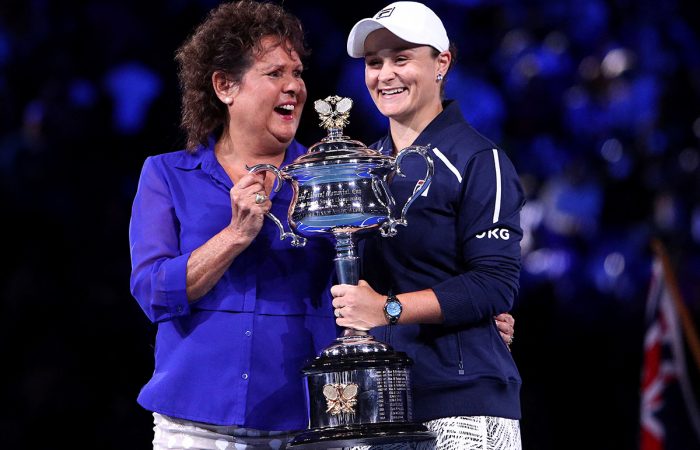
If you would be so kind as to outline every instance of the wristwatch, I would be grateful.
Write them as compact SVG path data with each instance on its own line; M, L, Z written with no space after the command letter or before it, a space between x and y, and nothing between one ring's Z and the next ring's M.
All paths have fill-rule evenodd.
M388 296L384 306L384 310L385 316L390 325L393 325L397 323L399 319L402 312L402 304L396 296L392 294Z

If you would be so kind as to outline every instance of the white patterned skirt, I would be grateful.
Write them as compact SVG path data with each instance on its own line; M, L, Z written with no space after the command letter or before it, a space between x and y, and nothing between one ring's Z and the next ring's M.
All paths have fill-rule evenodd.
M463 416L461 417L450 417L433 420L423 423L429 430L435 432L437 436L436 441L429 441L410 443L352 447L351 450L522 450L519 421L515 420L496 417L482 416Z

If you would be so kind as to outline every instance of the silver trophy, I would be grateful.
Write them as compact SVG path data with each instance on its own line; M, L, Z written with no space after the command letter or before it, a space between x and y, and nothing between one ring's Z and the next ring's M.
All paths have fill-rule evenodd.
M429 187L434 170L427 146L411 146L403 149L395 157L382 154L341 134L346 126L353 101L347 97L331 96L313 103L328 135L297 159L283 168L262 164L249 168L250 172L272 171L276 176L275 192L286 180L292 183L293 197L288 212L287 222L292 231L285 231L281 221L271 213L266 214L280 229L280 239L290 238L292 246L304 246L308 237L332 238L336 248L335 267L339 283L357 285L359 280L358 259L356 255L356 240L366 233L378 232L384 237L395 236L398 225L407 226L406 213L411 204ZM308 430L297 435L290 445L295 448L326 448L433 439L435 435L421 424L412 422L412 408L410 368L412 361L405 353L396 351L363 331L346 328L338 338L307 366L302 369L308 390L310 425ZM426 173L397 215L398 209L388 186L389 178L402 175L401 164L404 158L413 154L423 157L426 164Z

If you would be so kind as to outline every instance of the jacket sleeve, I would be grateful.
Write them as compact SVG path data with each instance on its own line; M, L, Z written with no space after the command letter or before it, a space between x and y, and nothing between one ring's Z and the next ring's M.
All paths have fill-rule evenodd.
M517 174L511 162L501 150L489 149L475 154L467 164L462 182L462 196L457 213L457 225L461 239L460 244L462 273L446 280L433 287L441 306L446 326L476 323L511 309L518 291L521 262L520 242L522 238L522 230L520 226L520 211L524 203L524 194Z
M187 263L190 253L181 254L179 250L179 222L176 215L170 188L156 159L150 157L145 161L140 177L136 195L133 203L129 231L130 250L132 269L130 281L130 291L148 317L153 322L158 322L189 314L189 306L186 293L186 277Z

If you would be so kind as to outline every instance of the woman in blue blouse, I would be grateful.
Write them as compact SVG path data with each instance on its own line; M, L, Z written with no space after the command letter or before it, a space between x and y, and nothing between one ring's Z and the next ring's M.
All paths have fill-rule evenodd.
M131 291L150 320L157 324L154 374L138 395L138 403L154 413L155 427L154 448L285 448L292 431L307 428L306 399L299 370L336 336L329 291L334 252L330 243L323 240L310 241L305 248L295 249L280 240L275 225L263 216L269 211L284 218L293 193L286 182L279 192L272 192L273 177L248 174L246 167L261 163L285 166L306 151L294 138L307 95L300 58L306 54L301 23L277 5L247 1L222 4L213 11L176 53L183 96L182 125L188 137L187 150L153 156L145 160L133 206L130 230L132 264Z

